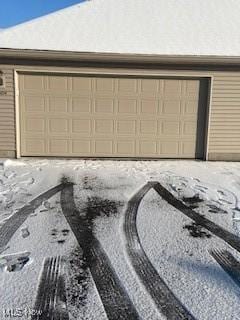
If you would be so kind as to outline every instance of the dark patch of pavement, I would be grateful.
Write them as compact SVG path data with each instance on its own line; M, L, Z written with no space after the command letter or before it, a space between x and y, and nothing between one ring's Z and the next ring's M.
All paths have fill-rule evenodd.
M75 206L73 194L73 185L70 185L61 191L61 202L62 210L79 244L83 251L84 259L86 259L86 264L89 268L103 304L106 313L109 320L130 320L140 319L140 318L127 293L113 268L107 255L100 243L93 233L93 222L95 218L101 215L100 204L102 204L106 215L106 204L109 200L103 201L98 198L92 201L89 197L89 202L86 208L86 218L82 217ZM115 205L111 204L114 213L116 209Z
M189 232L190 236L197 238L210 238L211 236L212 235L203 230L202 226L197 224L194 222L190 223L192 224L187 224L183 226L183 229L187 229Z

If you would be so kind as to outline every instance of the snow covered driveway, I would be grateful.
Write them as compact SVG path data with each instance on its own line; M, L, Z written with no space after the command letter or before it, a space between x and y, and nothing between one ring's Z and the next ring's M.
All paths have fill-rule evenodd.
M37 160L19 161L5 160L0 163L0 319L85 319L93 320L132 319L154 320L161 319L240 319L240 193L240 163L184 161L121 161Z

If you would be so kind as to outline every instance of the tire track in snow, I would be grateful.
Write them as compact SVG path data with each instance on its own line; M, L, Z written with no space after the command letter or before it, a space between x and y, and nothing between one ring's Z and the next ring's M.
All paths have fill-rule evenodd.
M65 285L63 277L61 274L62 264L62 259L58 256L59 257L46 258L44 262L43 268L37 292L34 309L35 313L31 318L33 320L69 320L69 317L67 309L66 300Z
M43 202L43 201L47 200L60 191L64 189L67 185L65 182L54 187L43 193L34 199L28 204L17 211L11 216L7 219L5 223L0 227L0 249L5 247L10 240L14 234L25 221L31 213L33 213Z
M240 237L234 234L220 226L210 220L199 214L197 212L190 208L181 201L176 198L165 188L158 182L153 182L152 185L156 192L173 207L180 211L189 218L193 220L197 224L201 226L209 231L213 234L221 239L227 243L235 249L240 253Z
M225 250L211 250L210 253L212 256L224 270L232 279L237 285L239 288L240 286L240 262L237 260L235 258L229 251Z
M143 198L147 193L152 188L166 201L172 206L200 225L227 243L239 252L240 252L240 237L232 233L204 217L200 215L192 209L176 198L165 188L158 182L149 182L140 189L129 201L125 215L124 230L127 241L127 251L133 266L136 272L159 309L168 319L194 319L192 315L185 308L168 287L164 281L159 275L149 260L141 244L137 229L136 221L138 208Z
M79 244L82 249L101 299L106 313L109 320L136 320L140 318L127 293L112 266L108 257L97 238L91 233L91 227L86 220L81 217L75 205L73 194L73 185L71 185L61 191L61 204L62 210Z
M178 320L182 319L187 320L191 320L195 319L187 309L182 304L173 293L158 273L148 258L141 244L137 230L136 219L139 205L143 198L148 192L150 189L154 188L157 182L149 182L140 189L130 200L126 209L124 225L123 226L127 242L126 244L127 250L131 263L135 270L135 271L153 300L155 304L162 314L169 320Z

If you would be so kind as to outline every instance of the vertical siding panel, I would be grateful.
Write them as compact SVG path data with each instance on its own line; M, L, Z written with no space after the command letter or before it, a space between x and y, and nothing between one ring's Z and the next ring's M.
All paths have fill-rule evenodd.
M226 158L230 160L231 154L237 154L240 158L240 73L238 72L233 73L227 72L216 72L214 75L214 79L212 85L212 96L211 109L209 133L209 154L213 154L212 159L214 159L214 154L219 155L215 158L221 158L221 154L225 155L222 159Z
M15 115L14 80L14 73L13 69L5 67L0 65L0 70L2 71L5 78L5 88L0 89L0 154L8 156L13 155L16 148L15 143Z

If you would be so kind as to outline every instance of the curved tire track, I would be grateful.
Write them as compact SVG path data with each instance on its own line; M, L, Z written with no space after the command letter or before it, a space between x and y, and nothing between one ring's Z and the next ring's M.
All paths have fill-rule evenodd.
M74 203L73 190L73 185L71 185L61 191L61 204L62 210L79 244L82 249L98 291L103 304L104 308L109 320L136 320L140 318L128 295L114 270L108 257L97 238L90 234L89 236L89 231L90 227L87 221L81 217Z
M136 221L138 208L143 198L148 192L150 189L154 188L157 182L149 182L141 188L129 201L125 215L124 230L127 241L127 252L130 258L132 264L137 274L154 301L157 307L163 315L165 315L168 320L195 319L187 309L182 304L172 292L164 281L159 275L145 253L140 241L137 229Z
M10 240L14 234L25 221L31 213L33 213L43 202L43 201L47 200L60 191L64 189L67 185L65 182L54 187L43 193L34 199L28 204L20 209L16 212L8 219L6 221L0 228L0 249L5 247Z
M227 243L235 249L240 253L240 237L234 234L220 226L210 220L199 214L197 212L190 208L181 201L177 199L165 188L158 182L153 182L153 187L158 194L171 205L191 219L197 224L201 226L209 231L213 234L221 239Z
M227 243L239 252L240 252L240 237L232 233L197 213L182 202L174 197L171 193L158 182L149 182L141 188L129 201L125 215L124 230L127 241L127 251L133 266L140 279L151 296L156 305L163 314L170 320L177 319L195 319L176 297L159 275L149 260L141 244L137 229L136 221L138 208L143 198L147 193L152 188L166 201L172 206L203 227Z

